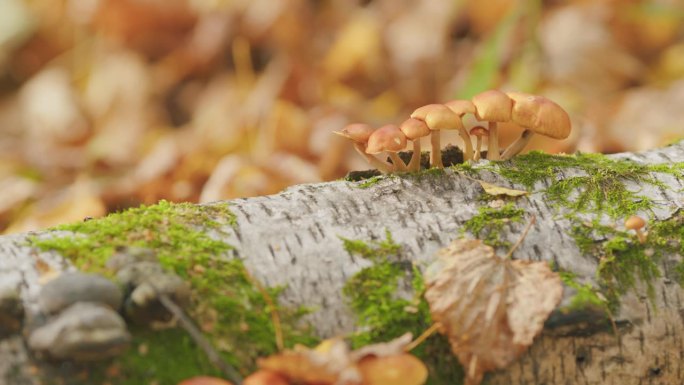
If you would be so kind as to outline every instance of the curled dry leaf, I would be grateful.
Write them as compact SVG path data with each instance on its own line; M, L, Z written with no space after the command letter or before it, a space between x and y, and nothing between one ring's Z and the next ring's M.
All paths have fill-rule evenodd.
M511 189L499 186L482 181L478 180L478 181L486 193L493 196L504 195L515 197L529 194L527 191Z
M559 276L550 270L546 262L537 262L506 259L495 255L493 248L484 244L479 240L456 240L438 253L438 258L428 269L425 276L427 290L425 296L429 304L433 321L441 324L441 332L448 337L453 351L466 370L466 384L479 384L485 372L505 367L510 364L532 344L534 337L543 329L543 323L562 298L562 285Z
M276 373L291 382L299 384L332 385L382 385L386 384L411 385L421 385L427 380L427 369L421 361L413 356L404 352L405 348L411 343L413 337L409 332L389 342L368 345L354 351L350 351L342 339L337 338L325 340L314 349L297 346L293 351L287 351L259 360L258 364L261 369Z

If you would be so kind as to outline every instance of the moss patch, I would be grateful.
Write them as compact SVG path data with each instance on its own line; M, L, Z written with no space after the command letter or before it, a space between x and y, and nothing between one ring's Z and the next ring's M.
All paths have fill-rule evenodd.
M469 232L478 239L480 239L486 244L495 248L502 247L507 248L511 246L510 242L506 241L502 235L505 226L511 223L518 223L523 221L524 210L515 207L513 203L508 203L500 208L494 208L487 206L482 206L478 208L478 213L463 224L462 233Z
M591 308L599 309L609 311L608 302L600 293L598 289L587 283L583 284L578 282L576 274L568 271L558 271L559 275L563 283L567 286L574 289L576 293L571 299L569 304L560 310L563 312L582 311Z
M550 155L540 152L531 152L524 155L517 156L506 162L493 162L489 167L494 171L512 181L523 185L529 189L534 188L538 183L545 182L549 184L543 191L549 201L576 212L594 212L607 214L613 218L619 218L647 210L653 204L650 200L627 188L625 182L631 181L636 183L664 187L662 183L654 177L652 173L669 173L680 177L684 164L669 164L645 165L629 160L615 160L601 154L585 153L570 156ZM562 178L562 173L573 169L578 170L582 175Z
M372 266L363 269L348 280L343 289L343 293L357 319L358 330L350 338L352 346L358 347L377 342L383 342L410 332L416 337L432 324L428 305L422 296L425 289L421 272L418 268L400 259L401 246L395 243L388 231L384 240L367 242L343 239L345 249L351 254L360 256L375 262ZM457 384L463 376L462 368L451 351L446 339L440 335L434 335L412 352L426 363L430 371L429 384ZM397 293L401 287L408 289L414 293L413 299L400 298Z
M270 315L271 308L240 260L230 259L225 255L232 247L207 235L206 229L220 231L227 226L238 226L236 218L227 204L200 205L171 203L163 201L156 205L145 206L110 215L100 219L60 226L56 230L64 231L30 239L31 245L41 249L58 251L83 270L111 275L104 264L118 246L133 246L154 249L162 265L190 282L193 290L193 302L188 311L228 361L245 373L253 369L255 358L276 352L275 334ZM160 383L174 384L186 377L188 373L199 374L206 373L207 367L198 360L196 349L186 349L186 342L163 339L164 344L173 344L173 355L178 355L178 366L167 370L168 360L142 356L133 351L122 358L121 378L137 378L152 381L151 373L159 374ZM298 326L301 317L307 309L290 309L276 305L281 320L286 345L291 346L296 343L312 344L316 342L307 328ZM150 351L160 348L160 335L151 332L135 335L136 341L148 344ZM282 288L266 288L268 295L276 301Z

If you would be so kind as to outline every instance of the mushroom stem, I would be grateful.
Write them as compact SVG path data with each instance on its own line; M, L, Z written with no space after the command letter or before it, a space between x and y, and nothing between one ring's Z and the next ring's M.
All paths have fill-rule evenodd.
M509 145L501 155L501 159L506 160L511 158L521 152L528 143L534 134L531 130L525 129L521 135L516 141Z
M500 159L498 139L498 133L497 122L489 121L489 135L487 155L487 160L498 160Z
M476 150L473 157L473 160L477 161L480 159L481 155L481 148L482 140L480 136L476 136Z
M644 244L646 242L646 238L647 238L645 233L639 229L635 229L636 234L640 244Z
M462 124L459 130L459 134L464 143L463 159L465 161L473 159L473 149L471 140L470 136L464 126Z
M355 142L354 145L355 150L373 167L374 167L380 171L385 174L392 172L392 165L378 159L374 156L366 153L365 150L365 146L361 143Z
M431 139L431 145L432 149L431 153L430 160L431 167L444 168L442 161L441 148L441 141L440 132L436 130L433 130L430 135Z
M396 152L389 152L389 156L392 161L393 166L395 171L407 171L407 166L404 162L398 155Z
M420 138L413 140L413 153L410 161L408 165L408 171L419 171L421 167L421 147Z

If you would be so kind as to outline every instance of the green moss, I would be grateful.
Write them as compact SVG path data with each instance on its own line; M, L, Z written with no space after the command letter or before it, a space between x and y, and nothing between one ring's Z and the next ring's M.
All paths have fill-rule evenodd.
M576 293L571 299L569 304L560 311L576 311L585 310L588 308L595 308L607 310L609 309L607 300L601 295L598 289L587 283L582 284L577 281L577 277L574 273L567 271L558 272L561 279L564 284L569 287L575 289Z
M657 263L663 257L660 252L656 253L649 241L641 245L635 233L619 230L611 226L601 225L597 219L593 223L576 224L572 229L572 234L580 250L586 255L594 256L599 262L597 277L602 287L602 291L609 302L612 310L616 309L620 296L631 290L635 290L639 281L645 284L649 298L653 299L655 295L653 281L661 275Z
M207 235L206 229L221 231L226 226L238 226L235 216L226 204L201 205L177 204L161 201L158 205L145 206L110 215L100 219L60 226L47 236L30 238L30 244L43 250L58 251L83 270L111 275L104 264L118 246L134 246L154 249L162 265L187 280L192 285L193 301L187 312L204 328L207 335L228 361L245 373L254 368L255 358L276 352L275 331L270 314L271 308L240 260L230 259L224 254L233 247ZM170 358L164 359L129 354L122 359L122 378L150 378L150 373L160 374L159 383L175 384L189 373L204 373L207 368L197 356L197 350L185 349L189 344L179 341L161 340L157 333L144 333L135 335L136 341L147 344L152 351L171 344L176 349L173 354L183 356L181 350L187 354L186 359L180 359L173 371L167 368ZM286 345L291 346L296 343L316 343L306 327L299 326L299 321L307 309L291 309L277 305L277 299L282 288L265 288L266 292L276 303L276 310L280 316ZM173 345L181 342L182 346Z
M367 243L356 240L344 240L345 249L350 253L374 261L373 265L363 269L348 280L343 289L343 293L350 307L356 316L358 329L350 338L352 346L358 347L373 343L386 341L400 336L407 332L411 332L415 338L432 324L428 305L422 296L425 289L421 272L418 268L399 258L401 247L395 243L388 231L385 240ZM431 337L411 353L424 360L430 371L430 384L457 384L457 380L463 378L463 373L445 338L439 334ZM413 298L402 298L397 295L399 288L410 288L414 294Z
M664 188L663 183L656 179L652 173L669 173L675 175L681 175L683 168L682 163L670 165L661 164L653 165L645 165L629 160L615 160L601 154L581 153L572 156L550 155L540 152L533 152L523 155L517 156L506 162L493 162L489 167L494 171L514 182L531 189L541 182L549 183L543 191L549 201L576 212L589 212L604 213L613 218L624 217L650 208L654 202L625 187L625 182L630 181L640 184L648 184ZM573 169L579 171L581 175L570 177L559 177L564 172Z
M513 203L508 203L500 208L494 208L487 206L482 206L478 208L478 213L463 224L462 233L469 232L478 239L480 239L486 244L493 247L511 247L510 242L507 242L502 236L502 232L507 224L512 223L518 223L523 221L524 210L515 207Z
M373 176L373 177L363 180L363 181L356 184L356 187L363 189L369 188L385 178L384 176Z

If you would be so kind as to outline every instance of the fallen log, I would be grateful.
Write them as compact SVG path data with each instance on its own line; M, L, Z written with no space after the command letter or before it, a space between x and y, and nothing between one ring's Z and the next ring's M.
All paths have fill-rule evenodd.
M281 334L286 345L343 334L356 345L390 339L405 331L419 332L430 325L426 304L420 299L421 272L437 251L459 237L480 238L503 253L515 242L533 215L537 220L513 256L517 259L546 260L562 274L565 285L564 299L528 352L515 364L486 376L487 384L640 384L650 382L673 384L683 382L684 306L682 302L684 274L684 142L651 151L604 156L600 155L553 156L534 153L503 162L486 162L415 173L381 176L359 181L340 181L291 187L279 194L196 206L164 203L53 230L0 237L0 293L18 293L25 311L24 332L8 325L0 344L0 384L38 384L47 379L69 384L84 383L172 383L183 377L215 368L182 356L164 344L181 338L190 355L200 355L183 333L145 330L132 325L133 347L129 356L113 359L95 370L76 362L48 362L37 357L26 347L27 334L41 316L38 299L44 276L78 268L108 275L105 261L121 246L147 247L156 252L161 263L192 283L194 297L188 311L221 352L244 374L252 370L255 357L277 350ZM461 370L441 336L431 337L416 353L428 363L432 383L461 383ZM633 213L647 219L645 244L622 224ZM164 360L175 368L177 358L188 365L173 374L157 361ZM257 337L266 340L261 346L250 345ZM238 303L224 304L222 297Z

